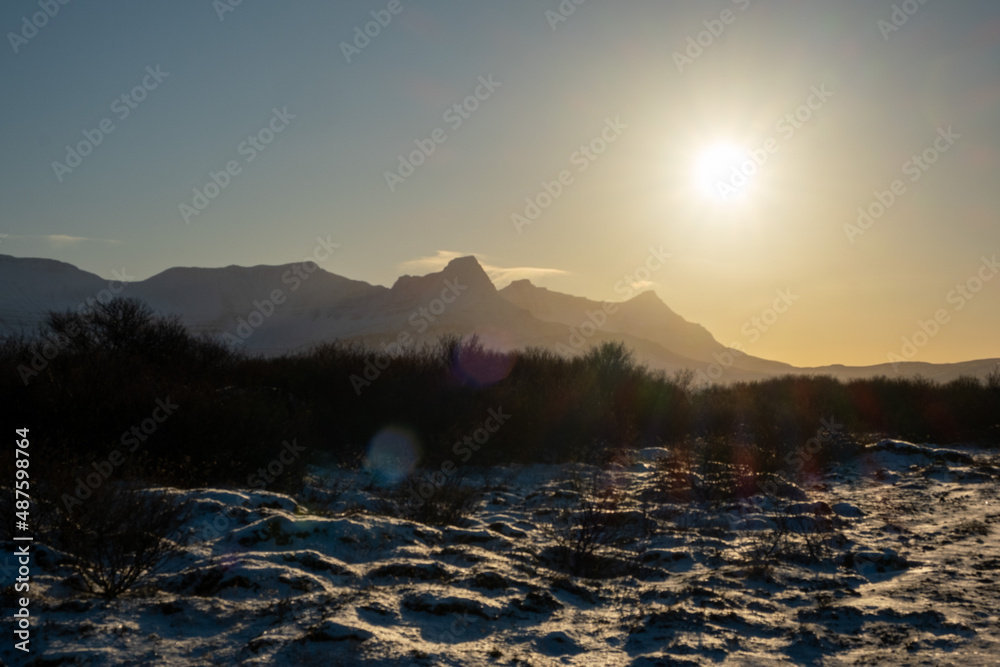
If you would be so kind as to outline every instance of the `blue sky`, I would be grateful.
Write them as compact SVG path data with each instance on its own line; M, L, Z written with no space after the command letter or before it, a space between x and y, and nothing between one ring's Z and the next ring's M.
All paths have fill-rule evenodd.
M399 12L348 63L341 47L390 2L341 3L303 0L291 6L247 0L223 15L211 2L74 2L64 5L25 41L9 37L41 10L39 2L14 0L2 6L0 141L1 254L58 258L103 276L123 267L141 279L170 267L299 262L326 236L341 245L323 269L385 285L401 273L430 272L456 254L476 254L502 282L521 276L561 291L602 299L622 298L613 287L627 275L636 289L652 289L682 316L707 326L723 343L748 342L740 331L785 288L802 297L748 352L794 363L880 363L941 307L955 317L913 358L932 362L999 356L1000 280L987 284L959 310L946 297L999 248L1000 6L989 0L927 2L890 33L893 1L584 2L564 21L551 23L560 2L399 2ZM777 144L738 201L720 201L695 186L699 160L720 143L750 152L770 139ZM439 128L447 139L392 192L384 175ZM107 118L115 127L61 182L52 167ZM240 170L189 224L179 210L232 160ZM573 179L532 224L518 228L513 219L566 169ZM912 182L903 163L933 146L941 128L961 136ZM860 235L849 227L897 179L906 191ZM276 109L294 117L251 162L239 146L268 126ZM500 84L454 129L443 113L466 100L487 76ZM148 67L168 74L122 119L120 97L142 84ZM777 129L781 118L801 108L822 85L830 93L788 137ZM617 120L620 132L593 161L577 153ZM653 247L669 252L672 260L654 275L635 275ZM677 60L699 37L706 46L688 63Z

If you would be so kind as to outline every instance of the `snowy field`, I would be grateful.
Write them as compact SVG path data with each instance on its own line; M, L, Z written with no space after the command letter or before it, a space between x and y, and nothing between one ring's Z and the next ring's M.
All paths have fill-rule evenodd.
M37 547L33 586L35 631L29 660L5 641L1 654L6 664L83 665L669 665L995 665L1000 663L1000 457L996 451L935 448L885 440L800 487L775 480L756 482L766 493L732 493L733 479L683 472L670 475L657 460L666 450L648 450L603 472L581 465L504 467L470 471L458 489L473 508L459 527L417 523L421 511L375 485L366 471L314 470L306 489L295 498L273 493L210 489L168 492L191 501L188 546L140 588L112 601L81 595L65 584L69 573L54 550ZM430 505L457 492L448 485L433 492Z

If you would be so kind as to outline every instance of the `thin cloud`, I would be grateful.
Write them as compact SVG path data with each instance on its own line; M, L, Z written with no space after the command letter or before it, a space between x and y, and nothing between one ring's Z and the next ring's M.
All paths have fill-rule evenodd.
M419 275L439 271L445 267L449 262L459 257L466 256L473 253L466 253L438 250L435 255L422 257L404 262L399 265L399 269L403 274Z
M113 244L118 244L123 241L116 239L105 239L57 234L50 234L48 235L13 235L5 238L18 239L39 239L47 242L51 245L57 247L64 247L87 242L91 242Z
M538 267L504 267L489 263L484 257L475 253L438 250L434 255L417 258L403 262L399 267L400 272L419 275L440 271L451 261L457 258L471 255L475 257L494 284L501 288L516 280L523 279L536 279L557 276L568 275L567 271L558 269Z
M43 238L56 247L63 247L69 245L76 245L88 241L87 237L80 237L64 235L49 235Z
M515 280L524 279L528 280L545 278L555 276L560 276L569 275L569 272L563 270L537 267L503 267L489 266L483 265L492 282L499 288L502 288Z

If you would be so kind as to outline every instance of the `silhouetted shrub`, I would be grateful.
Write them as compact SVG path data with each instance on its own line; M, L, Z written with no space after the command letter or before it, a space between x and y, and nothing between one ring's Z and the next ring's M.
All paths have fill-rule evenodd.
M36 336L14 337L0 342L0 399L21 425L46 426L31 437L46 453L46 465L58 467L74 457L86 465L122 450L128 433L148 420L161 400L180 406L127 454L145 465L152 481L177 485L220 483L294 491L312 454L322 452L340 461L357 461L379 431L392 426L407 433L419 466L582 461L600 464L638 447L666 445L689 450L701 466L807 474L856 451L857 439L884 436L939 443L1000 441L1000 370L984 381L965 377L943 385L928 380L880 377L842 382L830 377L791 376L693 388L691 373L666 374L643 367L622 343L606 342L571 360L538 348L503 353L484 348L478 339L449 338L391 353L359 344L325 343L298 353L268 358L249 356L216 339L192 337L176 318L158 316L140 302L117 299L94 308L94 314L51 313ZM281 465L281 474L264 479L257 473L279 456L284 442L294 440L310 454ZM473 451L458 445L481 428L491 409L511 416ZM816 439L830 418L842 428L836 437ZM39 358L39 350L54 339L62 342L57 354ZM0 461L0 475L12 464Z
M387 515L403 518L433 526L462 526L480 504L483 495L480 489L465 482L465 473L459 472L447 477L436 480L432 478L415 475L394 486L385 488L382 494L382 512Z
M555 543L543 556L543 561L557 569L572 575L590 577L608 576L625 566L618 557L608 552L607 548L619 542L625 535L623 515L618 510L617 494L613 484L609 484L602 473L596 471L591 474L573 476L568 481L569 489L562 493L568 497L568 502L557 502L555 511L549 515L547 531Z
M183 540L180 530L187 509L164 492L141 489L129 484L106 484L94 490L86 500L69 504L54 502L50 507L50 529L47 536L48 542L68 557L66 563L77 576L68 581L85 591L108 598L116 598L155 572L170 557L180 552Z
M162 362L173 360L187 352L192 347L192 337L177 316L157 317L145 303L136 299L116 298L106 303L95 302L89 311L50 312L42 325L42 336L58 340L64 344L64 353L77 354L101 354L110 357L124 357L137 356Z

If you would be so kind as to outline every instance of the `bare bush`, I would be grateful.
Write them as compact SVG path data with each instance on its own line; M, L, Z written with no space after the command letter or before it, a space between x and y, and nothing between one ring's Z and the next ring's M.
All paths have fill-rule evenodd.
M759 492L763 475L749 465L729 462L724 459L725 449L731 447L721 439L707 440L699 438L670 452L669 456L658 459L657 487L663 499L676 502L708 502L713 504L728 503L736 499L749 497Z
M817 563L832 559L833 555L831 545L834 535L831 522L825 517L812 514L793 513L789 506L775 497L767 497L767 504L775 509L767 515L771 526L758 530L744 530L742 544L739 550L739 560L749 576L767 579L772 577L777 564L781 562Z
M483 495L480 489L465 482L465 472L459 471L450 476L436 479L430 478L424 479L414 475L397 486L384 490L381 500L383 513L401 516L427 525L440 526L462 526L479 505Z
M995 368L989 372L986 378L985 385L988 389L994 392L1000 392L1000 364L997 364Z
M69 582L87 592L109 598L116 598L158 570L168 558L178 553L183 545L180 528L186 514L186 507L164 492L144 489L131 485L104 484L84 501L50 506L50 543L67 557L66 563L77 576Z
M607 484L603 473L596 470L588 476L574 476L569 481L568 502L556 509L550 516L548 532L555 543L555 548L551 550L551 559L558 568L576 576L598 576L612 574L606 570L619 559L604 556L603 551L623 538L625 532L621 513L617 511L619 497L616 489L611 485Z

